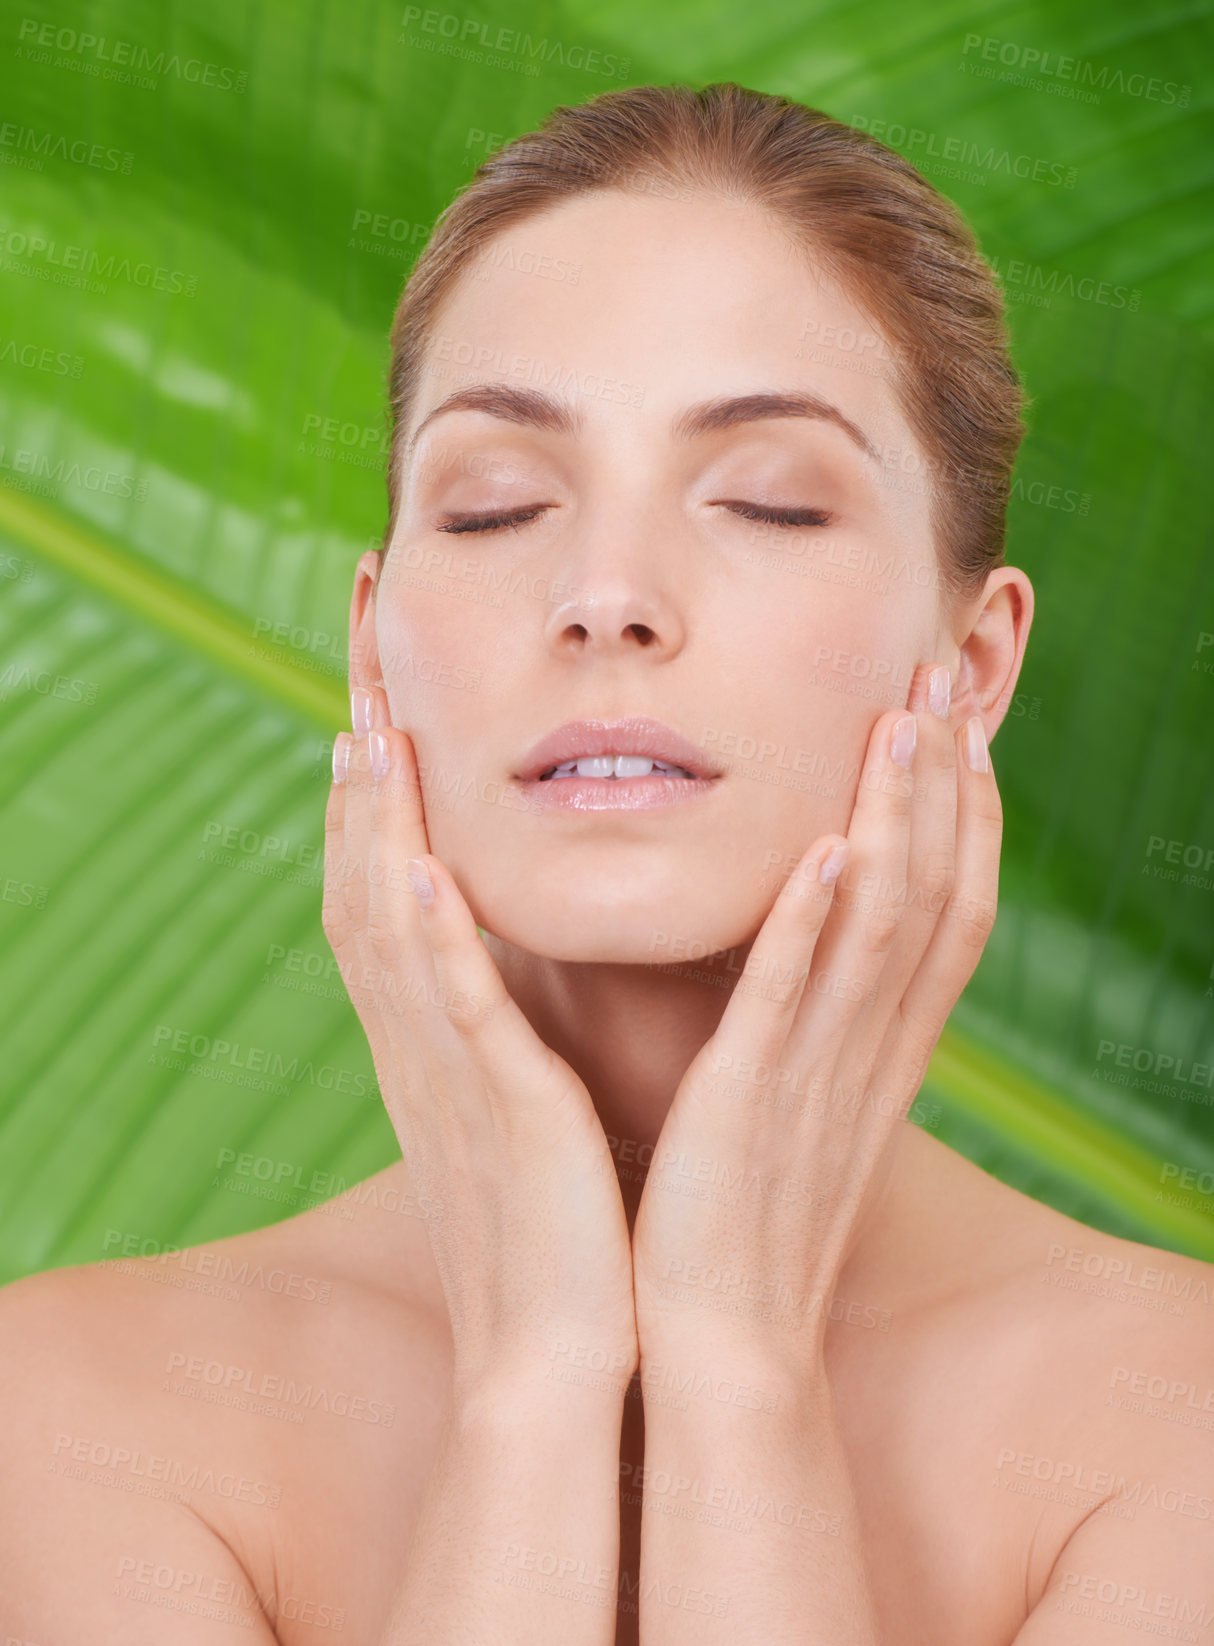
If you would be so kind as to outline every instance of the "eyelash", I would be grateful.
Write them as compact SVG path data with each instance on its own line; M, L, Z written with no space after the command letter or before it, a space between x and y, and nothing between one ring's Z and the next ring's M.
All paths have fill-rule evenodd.
M478 515L464 515L451 517L439 523L437 530L452 533L476 532L483 533L500 529L508 525L514 528L543 513L542 505L526 509L503 513Z
M790 529L827 526L833 518L829 511L813 508L778 508L757 504L738 502L727 505L743 519ZM544 512L544 505L505 513L453 516L439 523L437 530L449 533L488 533L510 526L513 530Z
M750 503L731 503L727 506L735 510L741 517L747 520L791 528L824 526L830 523L833 517L829 511L813 508L791 508L785 509Z

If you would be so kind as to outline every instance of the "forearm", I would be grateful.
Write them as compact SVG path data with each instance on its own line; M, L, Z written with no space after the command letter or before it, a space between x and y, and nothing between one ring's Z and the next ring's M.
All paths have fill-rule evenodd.
M387 1628L377 1646L543 1646L611 1646L615 1633L619 1546L619 1444L624 1396L552 1382L537 1373L532 1379L487 1383L455 1402L444 1429Z
M647 1357L642 1360L642 1386L650 1385L646 1400L646 1446L641 1571L641 1638L645 1646L728 1646L738 1641L763 1641L766 1646L877 1646L854 1494L825 1376L802 1383L753 1366L735 1376L702 1354L697 1362L673 1349L662 1361L681 1368L686 1395L675 1405L657 1393Z

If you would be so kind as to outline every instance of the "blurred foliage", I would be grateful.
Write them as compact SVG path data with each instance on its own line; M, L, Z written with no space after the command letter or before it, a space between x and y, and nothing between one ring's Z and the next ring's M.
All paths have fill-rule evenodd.
M383 531L382 428L387 326L404 277L440 209L489 150L565 103L623 84L730 79L822 107L898 146L963 207L1003 277L1033 413L1011 513L1009 558L1033 578L1038 615L1018 693L994 751L1007 816L1000 921L932 1063L921 1110L935 1133L1006 1181L1100 1228L1214 1259L1214 1194L1179 1187L1179 1173L1214 1170L1212 1001L1214 606L1210 277L1212 28L1209 6L967 5L800 0L481 4L450 12L358 1L26 3L0 24L5 121L0 137L0 722L4 1048L0 1112L0 1278L114 1254L124 1242L188 1244L259 1225L315 1203L301 1184L355 1182L397 1157L367 1046L320 927L321 838L332 735L347 723L345 632L353 564ZM225 1149L298 1166L286 1185L230 1177Z

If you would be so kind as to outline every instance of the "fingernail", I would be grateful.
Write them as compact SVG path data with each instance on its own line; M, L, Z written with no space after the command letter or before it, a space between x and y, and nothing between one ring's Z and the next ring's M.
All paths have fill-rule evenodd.
M939 717L947 719L949 711L950 697L950 682L949 671L946 666L938 666L930 672L928 684L928 704L930 711Z
M332 759L333 763L333 778L335 783L341 783L347 781L349 751L352 740L351 734L343 733L337 734L334 740Z
M405 865L406 876L410 886L421 905L430 905L434 899L434 887L425 864L416 859L407 859Z
M372 726L372 698L369 690L361 686L354 686L351 690L351 716L354 736L361 737L369 733Z
M965 758L970 769L980 772L987 772L990 768L988 749L984 726L981 716L975 715L965 723L964 734Z
M377 730L371 732L369 739L371 768L373 777L377 780L386 775L390 766L390 751L388 741L384 732Z
M845 864L848 852L848 847L846 843L833 847L821 865L818 877L820 883L824 885L833 884L838 878Z
M895 723L891 739L890 752L894 762L904 767L910 767L917 739L917 727L914 715L905 715Z

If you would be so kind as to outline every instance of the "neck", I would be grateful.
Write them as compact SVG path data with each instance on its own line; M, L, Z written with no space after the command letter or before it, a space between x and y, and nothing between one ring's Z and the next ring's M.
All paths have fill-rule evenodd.
M693 963L664 966L556 961L536 956L488 934L485 939L508 990L542 1040L569 1064L588 1089L614 1156L630 1229L634 1222L648 1164L677 1087L693 1058L715 1031L750 951L750 944ZM889 1220L889 1192L906 1132L919 1130L902 1121L894 1127L859 1209L848 1245L849 1259Z
M716 1029L749 951L749 945L691 964L666 966L557 961L541 958L487 935L486 942L508 989L540 1037L570 1065L586 1085L609 1139L638 1148L653 1147L678 1085L691 1060Z

